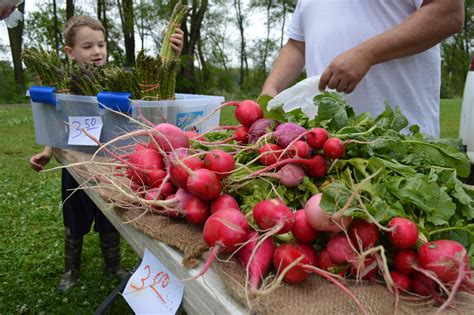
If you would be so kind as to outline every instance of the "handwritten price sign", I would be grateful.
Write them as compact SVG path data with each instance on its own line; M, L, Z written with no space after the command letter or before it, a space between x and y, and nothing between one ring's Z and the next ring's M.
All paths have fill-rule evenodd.
M175 314L182 300L184 289L184 285L164 266L156 258L152 253L145 249L144 257L140 266L131 277L123 292L123 296L135 313L140 314Z
M84 131L85 131L97 139L100 139L101 132L103 124L101 116L93 116L89 117L83 116L68 116L69 130L69 135L68 144L71 145L97 146L99 145L91 139Z

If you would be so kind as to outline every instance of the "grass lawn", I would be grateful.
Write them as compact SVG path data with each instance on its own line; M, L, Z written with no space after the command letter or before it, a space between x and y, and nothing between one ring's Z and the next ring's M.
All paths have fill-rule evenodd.
M91 314L116 285L117 281L102 275L102 263L97 234L91 233L85 237L80 283L64 296L55 290L63 269L63 229L60 193L60 171L55 171L38 174L31 169L28 163L30 157L42 149L35 143L31 110L29 105L0 105L0 150L0 247L0 314L23 313L48 314ZM459 128L459 120L461 100L443 100L441 106L441 132L443 137L457 137ZM138 262L138 258L126 243L122 241L123 264L129 270ZM127 314L131 312L122 300L115 304L110 313L117 314ZM233 123L231 108L225 108L221 116L223 125ZM57 166L57 162L52 162L50 166Z

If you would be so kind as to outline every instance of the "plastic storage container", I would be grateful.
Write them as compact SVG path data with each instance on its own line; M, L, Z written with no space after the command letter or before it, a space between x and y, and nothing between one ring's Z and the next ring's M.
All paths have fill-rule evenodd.
M130 93L110 92L99 93L97 97L62 94L54 93L54 88L42 87L32 87L29 91L33 113L36 141L39 144L90 152L94 151L98 147L92 140L79 142L74 138L81 133L80 129L69 125L80 122L82 128L92 132L95 127L101 127L100 142L105 143L125 133L136 129L140 127L136 120L140 121L141 116L157 125L165 119L169 122L183 129L191 129L200 132L206 132L219 125L220 110L209 116L225 99L221 96L214 96L183 94L176 94L176 100L150 101L137 101L129 99ZM114 144L118 146L129 144L131 139ZM89 138L82 133L81 138ZM199 121L199 123L191 126L190 125Z
M462 140L467 149L467 153L472 164L474 164L474 55L471 61L471 65L470 70L467 75L464 89L461 113L460 127L459 136Z

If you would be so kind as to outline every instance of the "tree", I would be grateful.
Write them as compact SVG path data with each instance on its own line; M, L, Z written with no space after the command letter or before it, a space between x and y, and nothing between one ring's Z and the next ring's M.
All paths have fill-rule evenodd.
M236 17L237 25L239 31L240 37L240 76L239 85L242 87L246 76L249 70L248 67L248 62L246 50L246 44L245 37L244 33L245 27L246 14L242 8L241 0L234 0L234 8L236 13Z
M22 54L23 32L24 26L24 21L19 21L18 25L13 28L8 28L8 33L10 44L12 57L14 66L15 80L17 84L23 87L25 86L25 83L21 56ZM25 5L24 2L18 6L18 10L22 13L24 13L24 7Z
M72 0L66 0L66 20L70 19L73 15L74 17L74 1Z
M53 32L54 44L54 48L57 54L59 54L60 40L60 32L58 19L57 6L56 0L52 0L53 10Z
M197 49L197 45L200 39L203 20L209 4L208 0L204 0L200 1L196 0L192 0L191 9L189 19L189 29L186 23L182 26L185 36L182 58L182 66L183 66L181 74L186 82L188 92L193 93L198 90L199 84L195 76L194 56Z
M446 40L441 44L442 62L442 78L441 97L445 98L460 97L462 96L466 74L467 74L471 58L470 58L474 51L474 0L465 0L465 22L463 30Z
M125 66L133 66L135 63L135 49L134 26L134 19L133 0L117 0L118 9L121 21L124 38L125 54Z

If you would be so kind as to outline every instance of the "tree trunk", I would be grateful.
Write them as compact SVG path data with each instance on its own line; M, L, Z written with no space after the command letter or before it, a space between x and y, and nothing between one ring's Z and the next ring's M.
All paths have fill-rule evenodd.
M98 19L102 24L104 28L105 32L104 37L105 37L105 41L108 42L108 26L107 15L106 16L107 8L107 0L98 0L97 3L97 17ZM107 62L110 54L110 49L108 49L107 60ZM110 45L107 43L108 47Z
M267 7L266 6L267 20L267 31L264 49L263 64L263 76L265 79L266 75L266 63L268 55L270 37L271 17L271 12L272 0L268 0Z
M16 83L22 87L25 86L23 69L22 64L22 42L24 23L23 21L19 21L18 25L14 28L8 28L8 33L11 51L14 68L15 79ZM18 6L18 10L24 14L24 2Z
M135 51L134 28L134 19L133 4L133 0L117 0L120 16L122 24L122 28L124 36L125 52L126 61L125 59L125 65L131 67L135 64Z
M240 46L240 79L239 84L242 88L247 72L248 74L248 63L247 59L245 42L244 29L244 17L242 13L241 4L241 0L234 0L234 7L236 11L237 21L237 25L239 29L240 37L241 41Z
M280 43L280 48L284 47L283 46L283 44L286 22L286 13L287 9L286 4L284 1L283 5L282 20L283 18L281 30Z
M73 15L74 17L74 1L72 0L66 0L66 20L70 19Z
M183 28L185 34L185 38L183 51L183 55L184 67L182 73L184 79L191 83L191 85L188 92L194 93L198 90L199 86L194 75L195 70L194 67L194 52L196 51L196 47L197 43L200 39L200 35L202 26L202 22L205 14L208 8L208 0L204 0L199 4L197 0L193 0L190 15L190 26L189 31L184 23Z
M56 0L53 0L53 23L54 43L55 47L54 47L56 54L60 55L59 54L59 50L60 42L59 36L60 32L58 24L57 11L57 5Z

